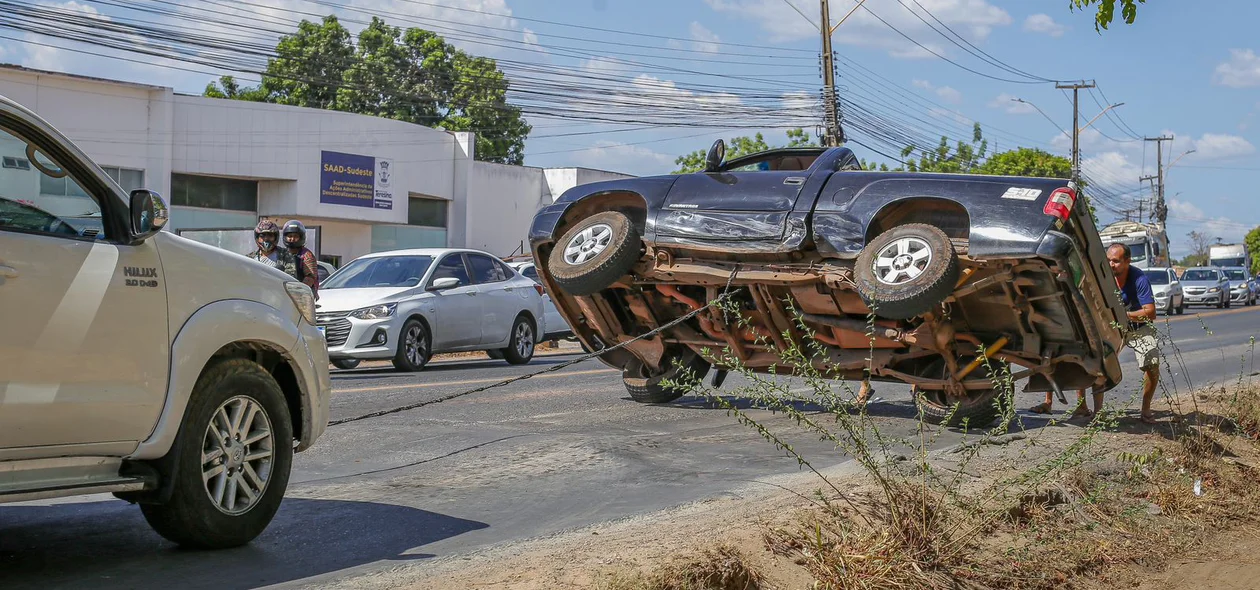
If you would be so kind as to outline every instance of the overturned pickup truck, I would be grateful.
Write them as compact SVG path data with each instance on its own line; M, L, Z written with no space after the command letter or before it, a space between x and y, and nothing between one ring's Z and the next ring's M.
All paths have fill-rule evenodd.
M732 290L730 303L704 310L682 323L601 356L604 363L621 370L631 398L643 403L668 403L685 393L663 385L685 368L702 378L727 350L746 368L760 372L790 373L780 353L793 346L823 351L813 357L818 368L841 379L903 382L916 385L926 420L983 425L997 418L996 391L982 358L1010 362L1014 379L1027 379L1025 391L1042 392L1084 388L1107 391L1122 379L1118 354L1127 320L1096 228L1070 183L1059 179L865 171L848 148L800 148L773 150L724 162L724 145L719 139L709 152L704 172L603 182L575 187L536 214L529 237L540 276L559 310L589 350L602 350L656 330Z

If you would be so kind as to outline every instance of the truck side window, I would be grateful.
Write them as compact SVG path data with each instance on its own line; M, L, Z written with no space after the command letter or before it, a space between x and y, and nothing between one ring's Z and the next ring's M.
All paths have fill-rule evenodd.
M68 172L42 152L39 145L0 125L0 152L5 164L0 170L0 230L6 230L71 238L104 239L104 231L101 207Z

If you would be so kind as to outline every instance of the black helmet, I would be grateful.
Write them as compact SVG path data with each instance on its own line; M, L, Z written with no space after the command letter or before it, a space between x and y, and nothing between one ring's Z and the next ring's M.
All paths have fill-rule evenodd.
M295 242L289 242L286 238L284 241L286 246L293 250L298 250L304 247L306 239L306 231L304 226L299 220L291 220L286 222L281 233L282 240L290 234L297 234L299 239Z

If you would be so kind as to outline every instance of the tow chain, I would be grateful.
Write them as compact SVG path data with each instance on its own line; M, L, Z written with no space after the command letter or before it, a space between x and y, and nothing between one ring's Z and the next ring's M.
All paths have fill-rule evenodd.
M541 375L558 371L620 349L639 341L653 336L680 324L722 303L732 295L730 288L739 270L738 264L729 275L723 294L703 306L692 311L655 329L613 346L583 355L575 359L532 373L514 377L480 387L434 399L338 420L328 421L328 427L404 412L501 387Z

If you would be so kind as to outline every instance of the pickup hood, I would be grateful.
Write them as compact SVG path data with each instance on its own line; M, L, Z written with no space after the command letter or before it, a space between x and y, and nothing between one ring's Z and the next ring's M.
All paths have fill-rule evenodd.
M262 303L277 310L295 324L300 320L300 313L285 289L284 284L293 280L289 275L248 258L242 253L236 253L177 236L170 232L162 231L150 238L156 245L161 259L168 299L169 327L172 342L189 317L204 306L219 301L237 299Z
M320 289L317 305L317 313L321 314L333 312L347 312L366 307L396 302L405 298L417 289L414 287L380 287L370 288Z

